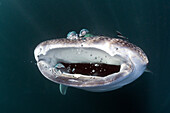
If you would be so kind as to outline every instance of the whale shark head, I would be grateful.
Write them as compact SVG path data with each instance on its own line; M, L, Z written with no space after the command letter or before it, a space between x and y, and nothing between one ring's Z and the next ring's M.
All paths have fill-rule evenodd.
M94 37L78 38L72 40L64 38L45 41L41 43L35 48L34 53L35 58L37 62L37 65L41 73L48 79L56 83L61 84L61 92L63 88L62 86L69 86L78 88L94 92L101 92L110 91L121 87L125 85L130 83L138 78L145 70L148 63L148 59L142 49L131 43L122 39L106 37L107 36L92 36Z

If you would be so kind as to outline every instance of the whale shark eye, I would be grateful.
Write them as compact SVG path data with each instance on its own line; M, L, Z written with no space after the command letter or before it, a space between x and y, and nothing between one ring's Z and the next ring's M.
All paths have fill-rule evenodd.
M86 29L82 29L79 34L80 37L84 36L88 33L90 32Z

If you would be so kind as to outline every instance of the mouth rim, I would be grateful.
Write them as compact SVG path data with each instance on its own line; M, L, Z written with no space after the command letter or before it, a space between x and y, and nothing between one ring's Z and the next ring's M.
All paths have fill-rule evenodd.
M42 62L44 61L39 61L41 62L37 62L37 65L40 71L44 76L45 77L50 80L54 82L59 84L63 84L68 86L79 87L96 87L110 84L114 82L114 84L115 84L127 78L128 76L129 78L129 72L130 74L133 70L133 68L131 67L127 68L130 70L121 71L121 72L119 71L118 73L114 73L104 77L92 76L87 76L79 74L71 74L61 73L63 74L55 78L54 75L50 76L46 76L50 74L48 73L47 73L41 69L43 64ZM70 76L71 75L73 76Z
M110 84L114 81L116 81L115 84L120 81L124 79L130 75L127 73L131 73L133 71L132 67L132 62L127 63L127 62L120 65L120 69L119 72L113 73L106 76L105 77L93 76L79 74L75 74L63 73L59 76L56 77L56 78L53 76L57 76L53 74L52 76L47 73L42 69L42 65L47 65L45 64L49 65L47 63L42 60L39 60L38 58L37 65L41 73L48 79L56 83L63 84L68 86L79 87L92 87L101 86L105 85ZM123 65L127 65L126 66L126 69L121 68L125 66L121 66ZM53 69L52 71L54 71ZM48 75L50 76L47 76Z

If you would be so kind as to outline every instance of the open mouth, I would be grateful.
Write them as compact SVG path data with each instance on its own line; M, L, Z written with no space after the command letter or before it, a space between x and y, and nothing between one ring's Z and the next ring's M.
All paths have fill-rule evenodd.
M89 76L93 76L104 77L113 73L116 73L120 71L120 65L112 65L108 64L92 63L67 63L61 62L61 64L65 67L60 69L62 70L62 71L66 73L73 74L79 74Z
M80 74L78 75L86 76L90 76L105 77L111 74L117 73L120 72L121 66L121 64L125 61L119 56L112 56L106 52L100 49L94 48L81 48L83 47L77 48L71 47L69 48L62 48L52 49L48 51L45 55L40 55L39 57L39 61L43 60L47 64L54 70L55 70L55 74L59 74L64 73L71 75Z

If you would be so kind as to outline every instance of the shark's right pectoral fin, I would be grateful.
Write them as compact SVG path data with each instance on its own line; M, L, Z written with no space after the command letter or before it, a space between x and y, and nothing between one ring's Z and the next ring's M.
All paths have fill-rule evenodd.
M66 95L67 90L68 86L61 84L59 86L60 93L63 95Z

